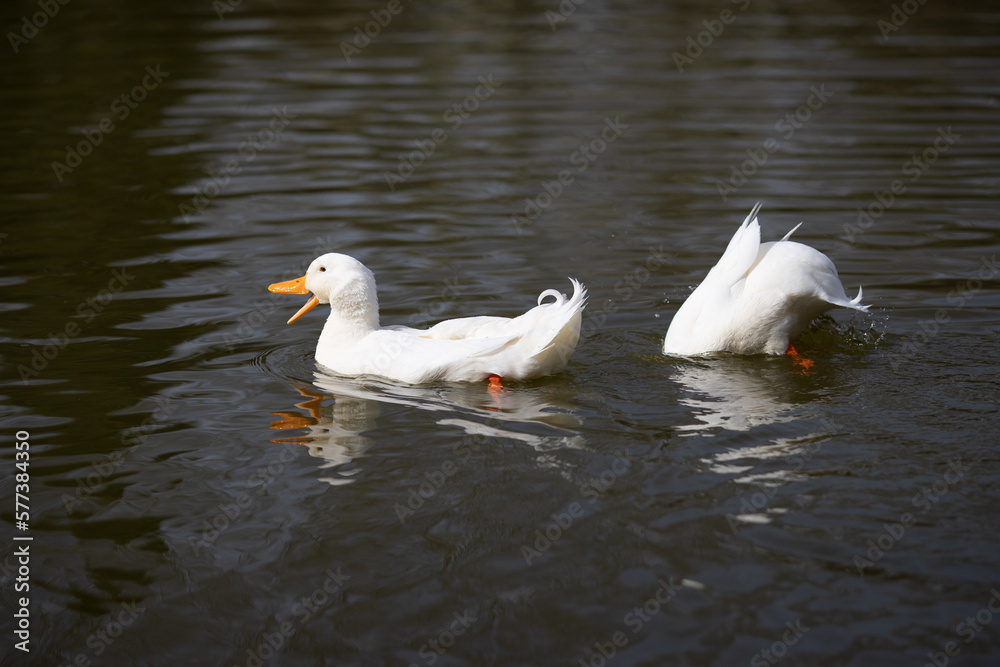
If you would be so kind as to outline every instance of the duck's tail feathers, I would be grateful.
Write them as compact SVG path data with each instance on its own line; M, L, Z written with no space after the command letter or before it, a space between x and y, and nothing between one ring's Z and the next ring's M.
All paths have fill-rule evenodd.
M803 223L801 222L798 224L787 233L781 240L782 241L787 241L792 235Z
M571 308L581 307L586 304L587 296L587 291L580 282L572 278L568 278L574 287L573 295L569 299L562 293L555 289L548 289L543 291L539 296L537 300L537 305L542 305L542 302L549 296L553 297L556 301L551 305L562 306L567 306Z
M757 258L760 245L760 227L756 217L762 204L758 202L730 240L722 256L702 283L729 287L735 296L739 294L745 281L747 273Z
M575 347L579 336L582 319L582 312L586 305L588 294L586 288L577 280L570 278L574 290L572 296L568 298L555 290L547 290L540 295L539 302L548 292L556 296L556 302L548 305L558 307L560 314L552 320L544 333L536 339L537 347L530 353L532 357L545 353L555 346L568 349L567 359Z
M869 305L860 304L863 297L863 290L860 286L857 296L853 299L847 301L846 298L831 298L827 297L825 300L830 304L841 307L850 308L862 312L868 312Z
M867 312L870 306L861 304L861 302L863 295L863 288L859 285L859 290L857 295L855 298L848 302L850 307L863 312Z
M565 295L555 289L545 289L539 296L537 300L537 305L541 306L543 301L550 296L555 299L554 305L562 305L566 300Z
M567 307L576 310L582 310L585 306L588 298L588 294L586 289L580 282L573 278L569 278L574 288L573 294L567 302ZM561 294L559 295L565 299L565 297Z

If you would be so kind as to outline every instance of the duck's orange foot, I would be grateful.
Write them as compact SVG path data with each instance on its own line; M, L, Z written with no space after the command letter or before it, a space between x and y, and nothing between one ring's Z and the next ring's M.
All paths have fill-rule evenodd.
M488 383L487 390L496 407L487 407L488 410L503 410L505 401L504 394L511 393L503 387L501 375L493 374L488 375Z
M490 394L496 396L506 393L509 391L503 387L501 375L491 374L487 377L489 382L487 389Z
M280 430L295 429L304 428L317 423L317 420L302 415L294 412L275 412L270 414L281 417L281 420L271 422L270 428Z
M281 420L272 422L269 428L278 430L299 429L306 428L317 423L317 421L313 419L294 412L275 412L270 414L283 418ZM272 439L271 443L306 445L317 438L311 437L298 436L295 437Z
M815 362L812 360L802 356L790 342L785 353L786 355L791 356L795 364L798 365L807 371L811 369Z

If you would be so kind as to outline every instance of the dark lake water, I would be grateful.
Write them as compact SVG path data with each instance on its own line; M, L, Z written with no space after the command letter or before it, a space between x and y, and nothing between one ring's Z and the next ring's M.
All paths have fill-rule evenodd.
M427 666L1000 665L1000 264L1000 9L989 3L899 2L396 2L56 2L3 4L0 248L2 496L3 665ZM547 287L568 291L571 275L591 291L580 345L565 372L490 395L484 385L401 386L321 376L312 359L321 311L285 325L304 299L269 294L267 284L299 275L313 258L332 249L361 259L377 276L383 323L425 326L447 317L524 312ZM808 374L786 357L668 358L659 353L671 317L757 200L765 241L779 238L801 220L796 238L830 255L852 297L862 285L871 315L834 312L798 345L816 364ZM19 528L18 482L27 483L27 531Z

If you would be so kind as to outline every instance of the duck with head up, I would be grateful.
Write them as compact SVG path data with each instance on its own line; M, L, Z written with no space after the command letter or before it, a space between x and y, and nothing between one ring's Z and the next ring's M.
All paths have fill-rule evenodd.
M573 293L570 298L552 289L541 292L537 306L514 318L483 316L447 320L425 330L399 326L381 327L374 274L358 260L344 254L328 253L314 260L303 277L269 286L271 292L290 294L311 294L310 300L287 322L294 322L319 304L329 304L330 311L316 347L316 362L336 374L349 377L371 375L409 384L418 384L441 381L523 380L552 374L562 370L577 345L587 290L572 278Z

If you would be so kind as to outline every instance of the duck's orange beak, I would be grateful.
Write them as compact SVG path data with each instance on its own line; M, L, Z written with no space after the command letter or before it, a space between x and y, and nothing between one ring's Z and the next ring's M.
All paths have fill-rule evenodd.
M308 294L309 292L305 287L305 276L299 278L287 281L271 284L268 288L271 292L283 294ZM311 295L310 299L306 302L304 306L289 319L287 323L290 324L296 321L320 303L315 295Z

